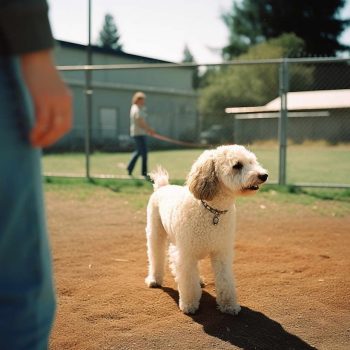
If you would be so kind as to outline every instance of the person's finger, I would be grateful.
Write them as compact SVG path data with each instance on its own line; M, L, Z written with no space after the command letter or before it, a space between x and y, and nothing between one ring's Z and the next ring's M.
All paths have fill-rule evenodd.
M40 103L35 103L35 122L33 127L30 133L30 140L33 146L39 146L39 141L47 132L50 127L50 120L49 116L50 110L48 105L44 102L38 102Z
M70 95L65 97L66 98L61 98L56 101L52 101L51 109L49 111L45 106L45 104L37 108L37 122L32 132L31 137L31 141L33 146L38 147L45 147L50 145L55 142L66 133L71 129L72 120L71 99Z
M35 146L40 147L46 147L54 143L64 135L69 130L71 125L70 120L67 115L61 114L55 114L50 118L50 122L47 129L45 133L41 134L35 141Z

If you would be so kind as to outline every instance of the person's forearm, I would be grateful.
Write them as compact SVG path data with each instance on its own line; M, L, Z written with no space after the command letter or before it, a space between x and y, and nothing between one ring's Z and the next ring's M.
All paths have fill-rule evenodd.
M50 49L36 52L21 55L20 60L22 70L23 78L32 98L35 114L35 123L30 133L30 139L33 146L38 147L45 147L50 145L55 142L70 130L72 122L72 98L69 90L62 80L55 66Z
M153 131L153 130L147 123L144 119L140 117L137 121L138 126L145 130L147 133L148 131L148 133Z
M30 92L33 94L38 88L49 85L55 81L56 79L60 79L59 75L56 69L53 57L51 50L41 50L20 55L20 62L22 70L23 77Z
M29 67L34 68L33 66L36 66L41 68L42 69L46 69L50 68L51 69L54 64L53 62L53 58L51 49L45 49L47 50L42 50L25 53L21 54L20 57L21 65L24 70Z

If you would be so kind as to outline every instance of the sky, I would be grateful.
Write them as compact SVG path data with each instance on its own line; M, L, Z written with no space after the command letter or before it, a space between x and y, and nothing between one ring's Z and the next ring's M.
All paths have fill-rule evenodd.
M172 62L181 62L183 58L184 46L188 46L197 63L218 63L222 61L220 51L228 42L229 31L221 19L221 14L229 12L232 6L233 0L91 0L92 6L92 43L96 43L104 21L104 17L106 13L112 14L121 37L120 41L123 46L123 51L132 54L154 58ZM88 40L88 0L48 0L50 8L49 14L54 37L58 39L76 43L87 44ZM350 0L348 0L341 14L341 18L350 18ZM340 39L341 42L350 45L350 28L345 31Z

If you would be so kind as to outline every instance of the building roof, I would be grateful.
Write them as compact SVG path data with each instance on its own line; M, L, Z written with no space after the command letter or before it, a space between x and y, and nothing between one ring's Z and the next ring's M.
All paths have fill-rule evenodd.
M325 110L346 108L350 108L350 89L344 89L340 90L323 90L313 91L291 92L287 92L287 106L289 111L314 110ZM225 109L225 113L234 114L259 113L272 112L276 112L280 111L281 103L281 98L277 96L277 98L262 106L250 107L230 107Z
M121 50L116 50L95 45L91 45L92 52L99 53L107 54L126 58L133 59L146 63L173 63L175 62L171 62L157 59L148 57L131 54L125 52ZM82 50L86 51L87 47L86 45L75 43L60 40L56 40L56 41L60 46Z

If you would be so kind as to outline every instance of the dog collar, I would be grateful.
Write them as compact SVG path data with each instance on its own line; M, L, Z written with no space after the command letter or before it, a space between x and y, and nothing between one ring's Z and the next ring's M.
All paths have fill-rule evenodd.
M228 210L225 210L221 211L212 207L207 203L201 199L201 202L205 209L206 209L211 212L214 216L212 221L213 223L213 225L217 225L219 223L219 219L220 215L224 214L228 212Z

